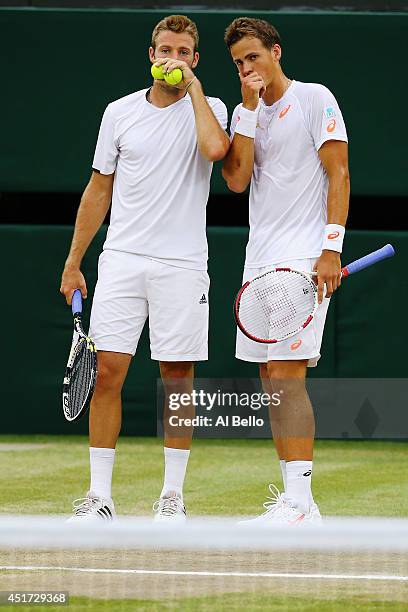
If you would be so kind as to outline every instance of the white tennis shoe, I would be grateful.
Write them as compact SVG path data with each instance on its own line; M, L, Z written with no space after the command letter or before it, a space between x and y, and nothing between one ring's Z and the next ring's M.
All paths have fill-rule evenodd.
M73 505L73 515L67 522L71 523L91 521L112 521L117 517L112 499L107 499L96 496L93 492L89 491L86 497L74 500Z
M270 492L272 496L268 496L266 501L263 504L265 511L260 515L254 518L246 520L239 521L239 526L254 525L260 525L264 523L268 523L272 517L275 512L281 507L284 502L284 498L277 487L273 484L269 484L268 487Z
M174 492L170 492L165 496L156 501L153 505L153 510L155 513L154 520L155 522L184 523L186 520L186 510L181 497Z
M318 508L316 504L313 504L308 513L305 513L294 505L292 501L284 499L283 503L279 509L275 512L270 521L271 525L292 526L301 527L312 524L317 525L321 525L322 519Z
M238 523L241 526L250 526L254 525L258 526L275 526L279 525L294 526L299 526L309 524L321 525L322 519L317 505L313 503L308 513L305 513L295 506L291 500L285 498L285 495L280 493L275 485L270 484L269 487L272 497L268 496L267 501L263 504L266 509L264 513L253 519L245 520Z

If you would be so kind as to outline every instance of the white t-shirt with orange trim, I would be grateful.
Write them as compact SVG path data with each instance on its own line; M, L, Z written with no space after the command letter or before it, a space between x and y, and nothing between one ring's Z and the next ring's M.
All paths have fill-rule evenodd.
M164 108L159 108L149 103L146 98L147 88L108 104L102 119L92 167L103 174L115 174L113 188L111 219L104 248L145 256L167 264L190 269L207 270L206 210L213 164L203 157L198 148L194 109L189 95ZM219 98L207 97L208 103L223 129L227 127L227 108Z
M255 141L255 160L249 197L250 231L246 254L246 267L255 268L271 265L284 261L319 257L321 253L325 226L327 222L327 201L328 179L317 152L326 141L335 140L347 142L347 134L341 111L333 94L324 85L293 81L282 98L271 106L266 106L261 99ZM232 139L239 115L241 104L235 108L231 123L231 135Z

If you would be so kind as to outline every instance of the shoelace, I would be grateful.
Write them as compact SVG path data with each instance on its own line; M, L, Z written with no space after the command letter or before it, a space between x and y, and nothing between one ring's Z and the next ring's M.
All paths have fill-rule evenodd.
M263 505L266 509L262 516L266 515L272 511L278 510L283 513L281 518L288 521L288 523L294 525L303 521L305 515L301 513L292 506L291 501L284 498L275 485L269 483L269 490L274 497L268 497L267 500ZM293 520L289 520L291 517Z
M89 513L92 509L97 500L94 498L85 497L87 498L79 498L73 501L73 509L75 515L83 515Z
M177 513L178 510L184 510L180 498L176 496L173 497L160 499L153 504L153 509L156 513L157 510L160 514L167 516L172 516Z
M284 499L279 490L275 485L271 483L268 486L270 492L273 496L267 496L267 500L263 504L265 511L263 514L264 515L274 510L279 506L284 503Z

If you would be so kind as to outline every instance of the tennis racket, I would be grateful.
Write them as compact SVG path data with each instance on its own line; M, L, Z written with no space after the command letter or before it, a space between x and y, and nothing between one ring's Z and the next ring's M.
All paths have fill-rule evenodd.
M314 274L302 272L288 268L275 268L245 283L238 292L234 305L234 313L237 326L247 337L257 342L271 344L282 341L293 336L309 325L313 318L318 306L317 295L317 286L313 279ZM388 244L382 248L367 255L343 267L341 271L342 278L359 271L395 254L393 246Z
M80 290L76 289L73 295L72 302L72 311L74 319L74 329L71 350L69 356L63 383L63 391L62 395L63 405L63 410L65 417L68 421L73 421L79 418L85 414L91 401L95 385L97 374L97 352L95 344L92 339L85 334L82 325L82 298Z

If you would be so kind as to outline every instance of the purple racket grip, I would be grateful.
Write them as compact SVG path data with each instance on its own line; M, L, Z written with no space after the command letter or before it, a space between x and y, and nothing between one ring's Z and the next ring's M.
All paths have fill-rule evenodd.
M82 313L82 298L81 291L78 289L74 291L74 292L72 300L72 311L73 315L77 314L78 313Z
M349 264L342 269L342 275L347 276L354 273L366 268L386 258L394 256L395 252L394 247L390 244L388 244L383 247Z

